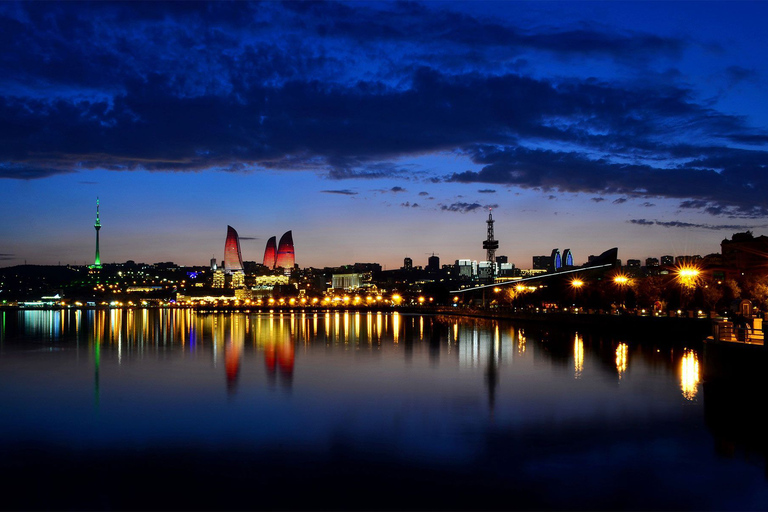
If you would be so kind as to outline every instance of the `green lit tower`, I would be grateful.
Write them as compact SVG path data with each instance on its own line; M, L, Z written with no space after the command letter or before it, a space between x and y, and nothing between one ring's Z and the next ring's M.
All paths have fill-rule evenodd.
M91 268L100 269L101 267L99 247L99 233L101 226L99 214L99 199L97 198L96 218L94 226L96 231L96 240L95 259L94 263Z

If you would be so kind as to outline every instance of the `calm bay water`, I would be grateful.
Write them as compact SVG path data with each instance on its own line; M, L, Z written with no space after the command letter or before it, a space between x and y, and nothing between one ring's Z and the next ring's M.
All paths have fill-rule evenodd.
M595 336L550 326L541 329L502 321L372 312L198 313L188 310L0 311L0 463L6 496L3 508L104 509L566 509L765 510L768 506L763 378L708 380L702 350L643 339L641 343Z

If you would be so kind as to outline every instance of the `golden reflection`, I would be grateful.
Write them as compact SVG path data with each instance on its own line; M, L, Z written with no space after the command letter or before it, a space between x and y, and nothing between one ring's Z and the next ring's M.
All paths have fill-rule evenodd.
M526 349L526 338L525 334L524 329L520 329L519 333L518 334L518 354L522 355L523 354L525 353Z
M620 343L616 350L616 364L618 375L620 379L622 378L627 369L628 355L628 345L625 343Z
M372 334L373 324L372 322L373 316L372 312L368 311L366 318L367 336L368 340L368 344L371 345L372 343Z
M359 312L355 312L354 323L354 336L356 344L357 345L359 345L360 341L360 312L358 311Z
M338 343L341 332L340 323L340 313L336 312L334 316L334 340Z
M344 342L345 344L349 343L349 333L350 335L349 328L350 328L349 313L348 311L345 311L344 316L343 326L344 332Z
M396 345L399 341L400 321L400 316L398 312L394 312L392 316L393 328L393 340Z
M379 342L381 341L382 329L382 314L381 312L377 312L377 341Z
M422 341L424 337L424 319L422 315L419 319L419 340Z
M580 379L582 375L583 370L584 358L584 346L583 339L577 332L575 336L574 347L574 376L576 379Z
M697 352L688 348L684 354L681 363L681 386L683 395L687 400L691 401L695 400L698 392L698 385L700 381L700 370Z

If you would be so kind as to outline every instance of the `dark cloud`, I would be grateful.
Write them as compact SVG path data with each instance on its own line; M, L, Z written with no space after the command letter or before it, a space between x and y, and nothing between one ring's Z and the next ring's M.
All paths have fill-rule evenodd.
M244 240L248 241L255 240L260 240L260 238L258 237L250 237L238 236L239 240L243 241Z
M494 189L482 189L478 190L478 193L482 193L487 194L496 193L496 190Z
M680 57L692 43L684 39L581 23L552 29L453 11L449 4L387 3L382 4L213 2L49 3L0 3L0 178L33 179L93 169L131 170L253 172L262 169L318 171L333 179L416 178L413 168L397 164L403 157L448 151L469 158L480 168L445 177L417 176L425 182L483 183L540 190L644 198L663 197L707 203L699 210L713 215L749 218L768 215L764 191L768 185L768 131L750 126L746 118L718 111L675 68L659 63ZM551 74L525 75L528 63L546 60L571 61L576 58L585 65L609 62L629 76L643 75L643 80L616 80ZM760 79L756 70L731 64L723 75L732 84Z
M464 213L475 211L479 209L487 209L499 207L495 204L487 205L482 205L478 203L455 202L449 205L441 205L440 210L445 211Z
M418 193L419 196L428 196L429 194L428 192L424 191Z
M744 81L757 82L759 78L759 73L754 69L750 69L734 65L729 67L724 71L730 86L732 86Z
M768 203L760 191L768 187L768 153L762 151L724 148L680 146L670 147L668 153L676 157L707 154L671 168L662 168L647 164L630 164L614 162L605 157L592 158L583 153L521 148L502 148L487 146L475 146L469 153L475 162L485 165L479 172L468 171L450 176L450 181L512 184L526 188L572 192L627 194L637 197L660 197L689 198L685 204L690 208L698 204L710 205L705 211L712 214L748 218L762 217L768 214Z
M644 219L633 219L627 222L638 225L651 226L659 226L667 228L683 228L685 229L694 228L710 230L729 230L733 231L738 230L752 229L765 226L757 226L734 224L722 224L718 225L702 223L693 223L678 221L660 221L656 220L652 221Z
M590 200L597 203L605 201L605 198L599 197L594 197Z
M622 204L626 202L629 199L621 197L623 198L617 198L616 200L612 201L612 204Z
M343 189L341 190L322 190L321 192L330 194L351 195L356 195L359 193L348 189Z
M402 187L398 186L395 186L391 188L390 191L394 193L404 192L407 190Z
M402 207L413 208L417 208L421 206L417 203L411 203L407 201L401 204Z

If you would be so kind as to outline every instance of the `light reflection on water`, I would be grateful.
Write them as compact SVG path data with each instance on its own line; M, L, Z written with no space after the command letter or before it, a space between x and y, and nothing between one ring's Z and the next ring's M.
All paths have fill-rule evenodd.
M703 378L698 350L648 347L571 331L539 333L535 328L488 320L357 311L231 312L204 314L188 310L113 309L109 310L0 312L0 406L10 413L0 425L0 450L22 440L44 440L81 449L117 450L148 446L227 447L263 450L286 446L309 453L323 453L340 444L366 461L399 461L409 466L483 474L493 468L494 478L508 478L544 486L568 484L570 490L588 466L591 479L574 499L585 504L612 485L648 506L677 504L630 490L616 477L629 471L654 473L653 480L666 479L658 493L688 485L692 479L720 477L724 466L712 453L712 441L704 426L701 395ZM743 499L766 496L765 477L746 464L737 474L754 485ZM715 485L707 494L694 508L725 507L732 502L714 499ZM555 509L567 504L549 497Z

